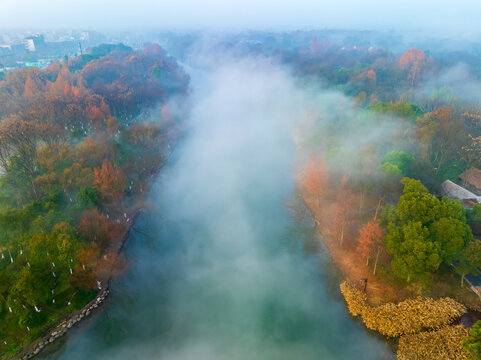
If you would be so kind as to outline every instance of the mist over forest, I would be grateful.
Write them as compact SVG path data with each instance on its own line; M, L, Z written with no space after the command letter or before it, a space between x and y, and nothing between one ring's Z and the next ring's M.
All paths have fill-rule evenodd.
M201 3L185 0L167 5L146 0L96 3L87 0L73 4L52 0L45 4L5 0L0 11L0 359L284 359L481 359L481 28L478 24L479 5L472 0L457 5L441 2L383 4L376 1L301 2L208 1Z

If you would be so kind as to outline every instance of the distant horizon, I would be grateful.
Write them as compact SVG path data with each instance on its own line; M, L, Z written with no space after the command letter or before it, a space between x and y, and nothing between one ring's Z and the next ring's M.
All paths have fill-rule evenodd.
M40 3L32 3L27 0L4 0L0 14L1 29L6 30L33 29L56 30L69 29L97 31L218 31L237 32L247 30L258 31L284 31L326 29L345 29L375 31L417 31L419 36L453 37L470 38L481 36L481 28L478 24L478 15L481 11L481 4L473 0L464 1L462 5L451 2L429 0L422 2L410 0L393 3L369 0L361 2L350 0L331 0L319 2L308 0L289 1L280 3L272 1L236 0L229 1L207 0L201 3L191 0L179 0L174 3L156 2L152 0L122 1L105 0L101 3L91 0L67 4L59 0L47 0Z

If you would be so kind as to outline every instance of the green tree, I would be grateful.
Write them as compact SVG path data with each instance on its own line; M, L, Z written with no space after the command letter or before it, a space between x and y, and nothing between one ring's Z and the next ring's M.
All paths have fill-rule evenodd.
M452 199L446 198L448 197L443 197L440 202L440 207L438 216L441 218L451 218L456 219L466 224L466 212L459 200Z
M481 223L481 204L479 203L478 203L473 206L472 210L468 210L467 215L467 222L471 225L478 224L476 223Z
M481 359L481 321L478 320L471 329L469 333L469 337L462 342L462 347L466 350L469 355L471 359Z
M401 278L409 282L415 279L425 283L431 273L435 271L439 266L442 260L440 247L438 243L429 241L429 230L419 222L411 222L387 234L386 245L389 252L394 255L394 259L391 264L393 272Z
M430 225L429 231L433 240L439 242L444 263L451 264L453 261L458 260L461 252L469 242L473 240L473 235L468 225L456 219L450 218L442 218Z
M407 153L403 151L396 151L394 150L389 152L384 156L383 160L383 164L388 163L392 165L397 167L400 171L401 173L405 174L407 171L409 166L415 159L414 157Z
M477 269L475 269L481 265L481 241L473 241L468 244L463 250L460 255L459 260L455 267L456 272L461 275L461 286L464 286L464 279L467 274L477 275Z
M425 284L431 273L438 269L439 265L443 262L450 264L454 261L459 259L467 244L471 243L473 238L471 230L467 224L464 210L459 202L445 198L440 201L429 193L420 181L407 178L400 180L404 186L404 190L397 207L391 206L386 207L383 217L383 224L387 229L384 241L387 252L394 257L391 263L394 274L407 281L418 280ZM464 262L459 267L460 274L469 272L468 263Z
M435 220L438 217L440 209L440 201L434 197L419 180L416 180L408 178L404 178L400 181L404 186L403 194L397 207L400 221L404 223L411 221L420 221L424 225L428 224Z

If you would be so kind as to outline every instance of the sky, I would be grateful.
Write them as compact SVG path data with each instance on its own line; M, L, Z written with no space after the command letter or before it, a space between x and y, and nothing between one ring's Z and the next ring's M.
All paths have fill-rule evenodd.
M376 0L288 0L134 0L42 0L0 0L0 28L66 28L107 30L154 28L159 29L228 29L232 30L247 29L262 29L279 30L286 29L335 28L415 30L424 33L438 33L468 36L481 34L481 28L478 19L481 9L481 2L477 0Z

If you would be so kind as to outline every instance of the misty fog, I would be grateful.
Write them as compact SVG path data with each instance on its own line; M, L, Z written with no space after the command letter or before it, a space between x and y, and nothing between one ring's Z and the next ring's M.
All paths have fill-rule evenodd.
M85 326L75 329L54 355L43 355L50 359L155 359L288 359L391 358L391 352L383 341L368 333L348 316L337 288L338 273L332 270L326 253L305 256L301 250L301 235L314 225L294 222L285 206L294 196L295 139L291 131L311 116L313 109L339 105L340 95L325 93L324 104L318 102L323 98L299 87L287 70L264 59L218 61L218 68L210 72L194 71L192 108L185 138L178 146L149 198L156 209L143 214L131 233L126 252L131 267L113 286L111 303Z
M375 29L388 29L412 31L412 37L427 36L441 36L460 39L479 39L478 15L480 11L479 1L471 0L454 3L450 1L420 1L407 0L387 3L376 0L360 1L347 0L333 1L315 1L311 0L291 1L261 1L246 0L222 1L216 0L202 1L184 0L172 2L147 0L131 1L117 1L109 0L100 2L91 0L68 2L57 0L38 2L23 0L3 0L0 12L0 28L43 28L47 29L72 28L111 30L156 29L172 30L215 29L233 30L246 29L272 29L276 30L322 28Z

